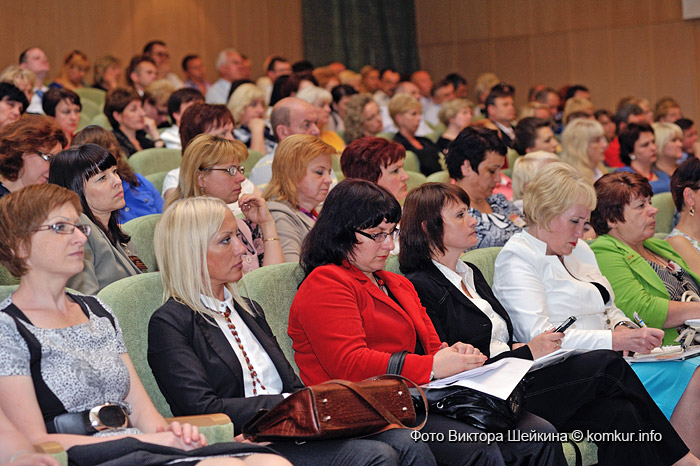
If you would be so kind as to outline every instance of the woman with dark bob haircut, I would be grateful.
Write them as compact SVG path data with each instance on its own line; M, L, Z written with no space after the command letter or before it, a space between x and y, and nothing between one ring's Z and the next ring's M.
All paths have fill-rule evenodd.
M49 117L42 115L25 114L17 121L3 128L0 132L0 197L30 185L46 183L48 179L50 161L68 142L62 129Z
M631 123L619 134L620 152L620 160L626 165L616 170L619 172L624 172L637 173L643 176L650 184L654 194L670 191L670 176L665 172L655 169L654 163L657 161L657 147L655 141L655 136L653 128L646 123L640 124Z
M55 119L56 123L62 128L68 140L69 145L77 129L79 123L82 106L80 96L73 91L65 88L51 88L43 95L42 102L42 108L45 114Z
M676 227L670 233L666 240L684 259L692 271L700 275L700 229L700 214L696 215L696 207L700 208L698 193L700 186L700 160L695 157L690 157L679 166L671 177L671 191L676 208L680 215L680 220Z
M450 347L441 341L412 286L406 278L383 270L389 253L393 249L397 223L401 216L401 208L394 196L383 188L369 181L346 179L337 185L329 194L315 226L307 236L302 247L301 264L306 274L291 306L288 333L292 339L295 358L302 379L307 385L321 383L331 379L361 380L386 373L392 354L406 351L400 374L420 384L482 366L487 357L471 345L457 342ZM480 464L565 464L560 444L539 442L502 444L474 442L460 443L427 442L439 464L457 465ZM431 413L423 432L446 433L449 429L461 432L480 432L466 423ZM527 430L554 430L547 422L526 413L517 428Z
M387 189L400 203L407 196L407 181L409 177L403 167L406 154L404 147L399 143L382 138L372 137L362 137L351 142L345 149L340 160L343 173L346 178L362 179L373 182Z
M82 207L81 222L90 226L93 232L85 245L84 270L68 280L68 287L86 294L94 294L109 284L122 278L147 271L143 263L133 251L129 236L119 226L119 210L125 206L122 182L117 172L117 161L107 150L95 144L85 144L80 146L72 147L56 155L51 164L49 182L65 187L77 193L80 199Z
M400 239L401 251L399 258L402 271L413 284L442 341L452 344L458 341L470 343L488 357L487 364L505 357L513 357L530 360L540 358L560 348L564 333L555 333L550 329L536 335L526 344L514 342L512 322L506 310L496 298L484 277L476 266L460 261L460 255L475 244L475 220L468 214L469 198L462 189L454 185L427 183L411 191L404 206ZM560 433L582 428L594 432L633 432L670 427L627 362L615 352L607 350L595 350L570 357L566 361L531 372L525 393L527 410L553 423ZM630 443L622 445L601 445L597 453L600 464L620 464L632 458L631 453L646 455L650 454Z
M104 113L112 126L114 134L128 157L139 151L156 147L164 147L164 142L160 137L155 121L147 117L144 111L141 98L135 90L131 89L117 88L107 93L104 105Z
M528 117L520 120L514 129L515 135L515 140L512 147L521 155L531 152L542 150L552 153L557 153L558 142L551 127L550 121L542 118Z

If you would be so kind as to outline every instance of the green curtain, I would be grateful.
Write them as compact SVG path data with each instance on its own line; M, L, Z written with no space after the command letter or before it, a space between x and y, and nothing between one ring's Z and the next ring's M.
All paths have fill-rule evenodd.
M419 69L419 61L417 49L414 1L407 0L302 0L303 35L305 58L317 66L322 66L334 61L340 61L348 67L358 72L363 65L371 64L380 69L388 67L398 70L402 75Z

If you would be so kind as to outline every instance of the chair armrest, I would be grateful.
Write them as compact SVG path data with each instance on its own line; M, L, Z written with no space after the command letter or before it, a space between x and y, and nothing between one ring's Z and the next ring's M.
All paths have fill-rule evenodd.
M45 442L38 444L34 445L34 448L37 453L44 453L50 455L63 452L64 450L61 444L57 442L49 441L51 442Z
M234 439L234 428L229 416L222 413L186 416L166 418L167 422L177 421L181 423L189 423L198 427L200 432L204 434L209 444L225 442L232 442Z

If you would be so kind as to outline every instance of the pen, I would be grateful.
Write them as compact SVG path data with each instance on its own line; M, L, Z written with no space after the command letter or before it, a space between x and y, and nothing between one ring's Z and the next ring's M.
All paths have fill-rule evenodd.
M636 311L633 313L634 321L641 327L647 327L646 323L643 321Z

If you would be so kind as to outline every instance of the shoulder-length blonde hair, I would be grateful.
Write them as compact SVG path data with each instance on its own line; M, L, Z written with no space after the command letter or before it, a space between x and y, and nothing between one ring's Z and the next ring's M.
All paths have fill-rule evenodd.
M297 209L299 204L297 190L299 184L306 172L308 164L316 158L322 155L331 156L337 152L333 147L313 135L297 134L285 138L276 149L271 168L273 176L262 194L266 201L286 201Z
M597 202L596 193L592 185L585 179L570 165L559 162L554 162L547 165L538 172L528 185L523 198L523 209L526 220L529 225L536 225L549 231L549 225L553 218L563 213L580 200L592 211L595 207Z
M191 141L185 150L182 160L178 184L177 188L170 192L166 198L164 208L167 209L175 200L204 195L197 179L203 171L219 164L230 163L239 164L246 160L248 156L247 148L242 142L235 140L230 140L217 136L206 134L200 134Z
M264 100L265 96L265 92L254 84L250 83L244 83L237 87L229 99L227 105L233 116L236 126L240 126L240 121L246 107L251 104L255 100L259 99L263 100L263 105L266 107Z
M207 252L209 242L219 231L227 214L233 215L223 200L210 197L194 197L176 201L165 211L156 226L154 236L154 249L163 284L163 302L171 298L186 305L195 311L205 315L214 315L201 301L200 295L215 298L208 269ZM237 302L247 311L251 312L241 299L236 283L225 284Z
M562 151L560 155L561 161L566 163L572 166L592 184L595 180L594 168L598 168L603 173L608 172L602 162L596 167L592 167L590 157L588 153L589 145L595 140L604 136L604 130L602 126L598 121L591 119L581 119L572 120L565 128L562 134Z

